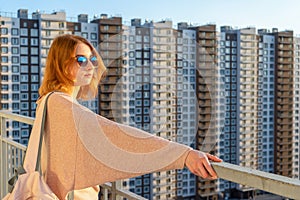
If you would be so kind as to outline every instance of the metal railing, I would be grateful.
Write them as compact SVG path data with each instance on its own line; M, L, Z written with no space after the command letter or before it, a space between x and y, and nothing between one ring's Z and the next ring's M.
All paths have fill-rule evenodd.
M14 169L18 167L21 164L25 154L26 146L16 142L6 137L6 119L21 122L27 124L32 125L34 121L34 118L19 115L4 111L0 111L0 126L1 130L0 135L0 191L0 200L7 194L8 188L7 182L9 178L11 178L14 174ZM108 183L101 185L101 199L106 200L112 200L125 198L129 200L147 200L142 197L127 190L121 189L117 181L112 183Z
M223 162L221 163L212 163L213 166L220 178L251 187L268 192L276 194L283 197L294 199L300 199L300 180L293 179L278 175L239 166ZM0 135L0 174L0 199L7 193L7 179L13 175L13 169L21 164L26 147L6 137L6 119L22 122L23 123L32 125L34 121L33 118L22 116L4 111L0 111L0 126L1 130ZM113 200L117 199L126 198L129 200L146 200L146 199L129 191L120 188L118 182L108 183L101 186L102 194L102 199L106 200L109 199Z

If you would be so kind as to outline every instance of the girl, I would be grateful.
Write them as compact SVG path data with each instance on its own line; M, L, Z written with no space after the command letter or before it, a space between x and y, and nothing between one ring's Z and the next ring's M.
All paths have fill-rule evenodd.
M209 161L221 162L219 158L209 154L194 150L187 146L166 140L132 127L116 123L96 114L79 104L76 99L85 99L94 98L97 94L97 87L105 68L101 58L97 52L87 40L81 37L73 35L61 35L54 39L48 54L43 82L39 90L40 99L44 98L47 93L55 91L49 98L42 157L42 171L47 183L54 193L61 199L65 199L69 191L75 190L73 199L98 199L99 185L104 183L137 176L158 171L177 169L181 169L185 166L193 173L205 179L216 179L217 175L211 166Z

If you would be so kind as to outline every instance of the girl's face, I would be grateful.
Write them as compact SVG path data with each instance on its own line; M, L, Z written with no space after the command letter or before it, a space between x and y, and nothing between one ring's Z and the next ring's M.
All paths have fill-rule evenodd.
M74 86L82 86L89 85L93 77L94 73L94 69L98 66L97 57L94 56L91 51L90 47L83 43L79 43L75 51L75 62L72 63L71 70L72 68L71 73L73 77L74 82Z

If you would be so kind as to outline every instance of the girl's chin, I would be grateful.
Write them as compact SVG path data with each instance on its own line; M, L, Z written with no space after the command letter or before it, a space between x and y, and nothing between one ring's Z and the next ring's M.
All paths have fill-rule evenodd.
M86 86L90 84L92 82L91 81L87 82L75 83L74 86Z

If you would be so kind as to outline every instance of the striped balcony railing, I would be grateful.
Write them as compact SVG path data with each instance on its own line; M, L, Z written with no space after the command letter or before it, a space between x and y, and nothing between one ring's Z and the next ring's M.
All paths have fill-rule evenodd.
M220 178L251 187L278 195L287 198L296 199L294 200L300 199L300 181L298 180L256 170L223 162L221 163L212 163L213 166ZM0 152L0 199L7 193L7 181L13 174L14 168L19 166L23 158L26 147L6 137L6 120L12 120L32 125L34 120L33 118L23 116L4 111L0 111ZM121 189L118 182L108 183L101 186L102 194L102 199L107 200L112 200L125 198L129 200L146 200L146 199L129 191Z

